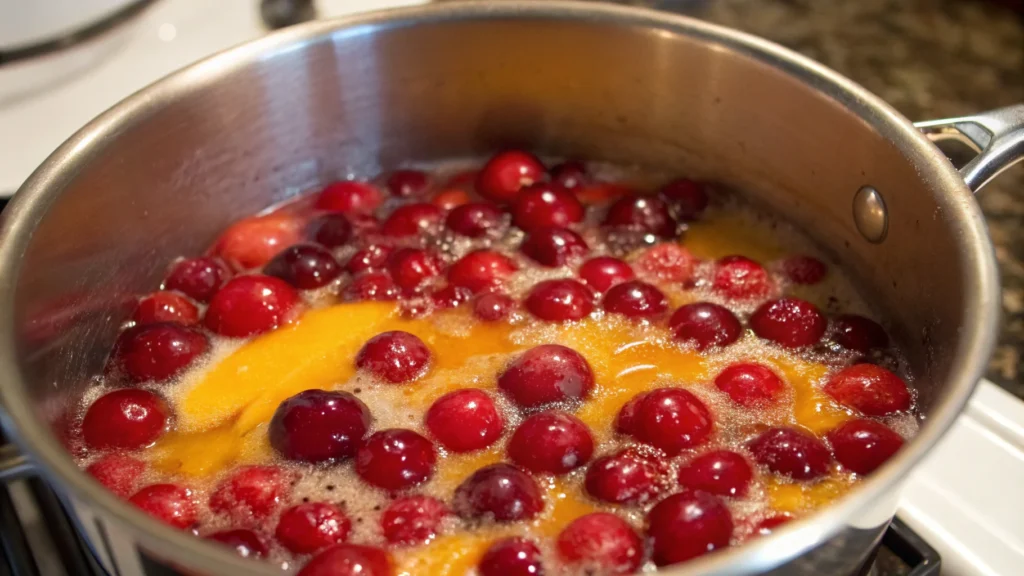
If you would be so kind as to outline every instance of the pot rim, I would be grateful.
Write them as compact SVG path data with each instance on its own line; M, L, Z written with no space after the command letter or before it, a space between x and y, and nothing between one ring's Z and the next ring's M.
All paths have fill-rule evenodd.
M999 311L999 285L994 255L980 208L958 173L941 152L906 119L878 97L831 69L760 37L691 18L653 10L578 2L515 3L490 0L478 2L434 4L360 14L332 20L315 21L279 31L208 57L134 93L86 125L52 153L19 190L0 223L0 278L15 278L35 227L64 187L75 178L76 173L127 126L143 121L154 111L192 91L221 81L233 72L274 54L325 39L438 22L514 18L546 20L576 19L661 30L720 45L775 68L818 89L859 116L895 144L931 187L944 191L936 198L945 217L956 222L960 232L956 240L971 275L965 279L966 315L950 372L951 393L940 399L916 437L888 463L848 495L823 510L785 525L769 536L662 570L674 574L745 574L766 571L817 546L837 532L856 513L869 510L877 499L898 489L902 479L952 425L980 379L996 339ZM137 527L135 534L152 556L217 573L281 574L279 568L247 560L153 520L86 477L38 417L24 389L22 374L13 359L17 356L13 281L0 282L0 369L0 419L9 435L41 468L43 475L67 494L92 505L122 525Z

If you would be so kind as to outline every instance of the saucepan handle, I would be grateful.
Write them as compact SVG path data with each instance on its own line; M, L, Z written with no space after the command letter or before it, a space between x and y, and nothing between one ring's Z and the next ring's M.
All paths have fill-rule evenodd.
M961 141L979 154L960 170L966 184L972 191L977 192L1000 173L1014 164L1024 159L1024 103L965 117L919 122L914 125L933 141L954 140Z

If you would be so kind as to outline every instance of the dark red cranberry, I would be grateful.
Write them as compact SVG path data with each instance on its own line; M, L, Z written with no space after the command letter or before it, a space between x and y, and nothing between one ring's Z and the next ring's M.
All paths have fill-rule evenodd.
M164 400L152 392L140 389L119 389L108 393L97 399L88 409L81 424L82 439L87 447L98 450L109 449L122 449L133 450L152 444L164 431L168 422L169 409Z
M199 320L199 312L197 307L186 297L174 292L160 291L151 294L141 299L132 319L138 325L168 322L188 326L196 325Z
M467 254L449 267L448 274L448 281L454 285L467 288L476 293L500 286L504 279L519 269L512 260L503 254L487 250L479 250Z
M314 241L323 246L330 249L338 248L347 245L353 237L353 225L345 215L338 213L333 213L321 216L312 222L309 228L309 235Z
M543 576L542 556L537 546L532 542L523 538L511 537L496 542L490 546L480 561L477 569L481 576Z
M197 507L193 499L193 494L191 490L174 484L153 484L143 488L128 499L129 503L156 519L178 529L185 529L193 525L197 519Z
M636 262L636 268L640 276L652 280L685 283L691 279L696 265L696 259L687 249L676 244L664 243L650 248L643 253Z
M604 297L602 304L605 311L615 314L619 314L632 318L654 318L664 313L668 307L668 301L664 294L655 286L638 280L633 280L621 283L609 289Z
M113 453L104 456L87 467L85 471L114 494L122 498L128 498L135 490L136 484L146 468L146 464L142 461L127 455Z
M632 268L625 262L617 258L605 256L588 259L579 269L579 276L586 284L599 293L603 293L609 290L614 285L633 279L634 275Z
M216 487L209 499L209 506L212 511L227 514L237 523L246 523L250 521L264 519L274 512L280 502L288 497L291 491L291 484L294 479L293 475L276 466L247 466L234 471Z
M282 251L267 264L264 269L265 274L282 279L298 289L308 290L319 288L328 284L340 275L342 269L330 252L321 246L308 244L306 245L294 245Z
M356 366L390 383L401 383L411 381L423 375L427 370L431 360L431 352L419 337L404 331L392 331L379 334L367 341L359 352L356 358Z
M636 438L674 456L684 449L701 445L709 438L713 428L713 417L703 402L689 391L678 388L662 388L648 392L636 410Z
M463 303L469 301L472 297L472 291L467 288L456 286L449 284L430 293L431 300L435 308L440 309L449 309L457 307Z
M382 233L391 237L401 238L417 236L440 226L444 219L444 211L434 205L429 203L414 203L398 206L385 220L381 228Z
M489 322L493 322L506 319L511 313L515 305L515 301L510 297L506 295L498 293L491 293L479 296L474 303L474 314L478 319Z
M590 315L594 308L594 293L585 285L575 280L569 279L543 281L533 286L530 291L525 302L526 309L539 319L555 322L573 321L582 319Z
M437 399L428 410L425 417L425 423L428 429L441 445L451 452L468 452L482 449L494 443L500 437L504 427L504 422L494 403L486 393L477 389L463 389L450 392Z
M393 247L385 245L371 245L356 252L349 260L346 264L345 269L351 274L356 275L370 271L383 269L389 260L391 255L394 251Z
M513 206L513 223L524 231L530 232L544 228L555 227L565 227L581 221L584 215L584 208L574 194L569 190L550 183L538 183L530 186L522 190L518 195Z
M551 227L535 229L529 234L520 247L521 251L528 257L543 266L554 267L565 265L585 256L589 250L588 245L580 235L566 228Z
M320 193L316 202L316 209L344 214L365 213L370 213L377 209L384 200L383 194L374 186L365 182L353 181L338 181L327 186Z
M868 416L882 416L908 410L911 404L911 396L906 384L900 377L886 369L872 364L857 364L844 369L832 376L822 390L842 405L852 408Z
M818 438L803 430L792 428L771 428L761 434L749 443L748 447L757 462L767 467L773 472L790 477L796 480L811 480L828 474L832 458L829 450Z
M763 365L754 363L739 363L728 366L715 378L715 385L729 396L733 402L747 408L755 408L768 406L774 404L785 391L785 385L779 376L769 368Z
M299 297L296 291L286 282L278 278L264 275L250 275L237 277L229 281L212 299L204 320L205 327L218 334L230 337L248 337L273 330L290 319L299 303Z
M389 543L408 546L425 544L434 538L441 529L441 524L445 517L450 514L448 507L438 499L427 496L415 495L394 500L387 508L381 518L381 527L384 535Z
M290 551L297 554L310 554L334 544L345 542L351 529L351 521L339 508L329 503L317 502L310 502L296 505L283 511L278 522L275 532L276 539Z
M572 190L580 186L586 182L587 178L587 171L585 166L582 162L576 161L567 161L553 167L550 171L552 182L566 189Z
M431 203L446 211L452 210L459 206L465 205L471 201L469 194L465 190L454 188L444 190L435 195Z
M268 546L262 537L252 530L244 529L234 529L217 532L206 536L205 539L222 544L234 550L240 556L244 558L264 558L268 553Z
M798 348L814 345L822 338L827 326L827 321L818 308L809 302L797 298L786 297L767 302L759 307L749 319L750 326L758 336L788 348Z
M569 524L559 535L556 543L559 556L567 565L598 571L604 574L633 574L643 562L643 544L640 538L626 522L614 514L603 512L595 512L578 518Z
M869 474L882 465L902 447L903 439L898 433L878 422L866 419L855 419L845 422L825 436L831 445L836 459L843 467L857 474Z
M874 321L862 316L849 314L837 317L833 322L835 333L835 339L838 344L846 349L866 353L872 350L888 347L889 338L883 327Z
M287 399L277 408L269 426L270 445L279 453L287 459L314 463L344 459L355 455L357 449L368 429L371 421L370 410L356 397L350 393L319 390L307 390Z
M753 530L752 536L763 536L771 534L774 530L776 528L792 520L792 517L784 514L778 514L765 518L756 525Z
M427 189L429 185L429 178L427 174L419 170L401 169L391 173L386 182L386 185L391 195L401 198L409 198L421 196Z
M684 178L680 178L663 186L659 192L659 196L668 204L671 212L678 221L686 222L698 220L709 204L708 185Z
M677 223L671 214L668 205L658 197L635 194L619 199L610 206L604 220L604 225L613 228L630 230L645 234L651 234L663 238L671 238L676 236Z
M314 557L298 572L297 576L392 576L393 572L390 558L385 551L374 547L350 544L337 544L321 552Z
M454 233L471 238L477 238L485 236L490 232L498 230L504 222L504 212L493 204L485 202L475 202L461 205L454 208L450 211L446 219L446 227Z
M693 459L679 471L679 484L685 488L692 490L701 490L715 495L742 498L746 495L754 476L753 469L745 457L735 452L724 450L717 450L705 453Z
M355 468L360 477L369 484L391 491L401 490L422 483L432 476L436 459L434 447L430 441L414 431L403 429L389 429L376 432L369 437L359 449L356 456Z
M827 273L827 266L822 262L816 258L809 256L795 256L787 259L782 263L782 268L789 280L797 284L808 285L813 285L822 281Z
M691 491L670 496L656 505L647 515L647 532L652 549L654 562L660 567L682 562L728 546L733 532L733 520L728 508L719 497L702 491Z
M437 255L422 249L408 248L402 248L392 254L388 263L388 268L395 283L403 290L407 292L414 292L431 279L439 275L444 265L443 261Z
M237 222L224 231L216 243L214 250L216 254L236 269L247 270L262 266L280 251L300 240L301 224L294 216L279 213L246 218Z
M656 462L632 450L625 450L617 453L599 458L589 465L584 483L586 490L590 495L598 500L618 504L643 504L654 498L660 490L663 481L664 471Z
M721 258L716 262L712 287L718 293L727 298L741 300L759 299L768 296L772 288L772 283L766 270L758 263L743 256L734 255Z
M640 405L647 395L647 392L640 392L622 406L616 418L615 425L615 429L617 433L635 436L638 428L636 415Z
M521 188L528 186L542 179L545 174L545 169L542 163L533 155L522 151L512 150L499 153L494 156L486 163L477 176L476 183L477 191L484 197L497 202L510 202L514 200Z
M208 350L209 344L207 337L197 330L172 323L157 323L132 327L122 332L115 344L113 352L113 360L133 382L145 382L149 381L162 382L177 376Z
M723 347L731 344L738 340L742 333L742 327L738 318L726 308L709 302L699 302L682 306L673 314L669 321L669 326L677 341L693 345L697 350L703 351L713 347Z
M533 415L521 423L510 438L507 449L508 455L513 462L533 472L555 474L564 474L588 462L593 453L594 443L593 438L587 426L577 418L567 413L553 410Z
M476 471L456 488L453 503L453 508L457 514L466 519L486 519L501 523L514 522L533 518L541 512L544 506L541 490L535 480L527 473L515 466L502 463L487 466Z
M171 269L163 285L164 290L171 290L180 292L193 299L204 303L209 301L231 275L230 271L220 260L210 257L198 257L177 262Z
M344 298L349 301L387 301L396 300L399 295L399 290L389 273L371 271L356 275L344 289L343 294Z
M556 344L545 344L530 349L518 356L498 378L497 385L520 407L531 408L565 400L580 400L588 396L594 385L594 377L590 365L582 355L570 348Z

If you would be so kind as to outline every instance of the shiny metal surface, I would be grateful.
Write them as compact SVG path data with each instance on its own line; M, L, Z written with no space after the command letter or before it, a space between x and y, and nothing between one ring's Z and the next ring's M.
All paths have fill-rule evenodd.
M902 477L946 431L970 394L992 349L998 318L998 279L983 220L969 188L933 144L884 102L836 73L767 41L702 22L657 12L595 4L477 2L436 5L301 25L212 57L135 94L72 137L27 182L4 214L0 237L0 391L3 425L68 497L107 568L124 575L147 573L147 556L194 574L279 574L275 568L252 563L152 520L105 491L78 470L51 429L100 368L118 327L138 295L156 287L170 258L200 251L233 219L349 172L369 176L401 162L483 154L505 146L525 146L544 153L666 168L739 187L803 227L863 280L862 289L882 304L913 365L924 422L918 437L858 489L829 508L759 540L668 569L671 574L848 574L859 568L894 512ZM881 243L866 242L850 216L851 192L868 183L885 194L889 231Z
M880 192L871 186L861 186L854 195L853 204L853 216L856 227L863 237L870 242L878 244L885 240L888 230L888 214L884 200Z
M980 154L960 170L968 187L976 192L1000 173L1014 164L1024 159L1024 103L1009 107L959 118L919 122L914 124L934 141L957 140L966 144Z

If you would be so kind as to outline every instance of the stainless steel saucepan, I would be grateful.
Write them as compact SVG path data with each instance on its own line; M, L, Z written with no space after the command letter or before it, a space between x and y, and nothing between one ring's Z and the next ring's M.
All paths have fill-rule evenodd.
M833 71L764 40L695 20L644 10L590 4L481 2L436 5L302 25L216 55L129 97L68 140L28 180L4 215L0 244L0 387L5 429L75 510L83 532L111 574L156 574L170 566L182 573L211 575L280 573L157 523L105 491L81 472L62 447L54 423L99 369L133 298L156 287L170 258L201 251L227 222L349 172L369 176L407 159L425 160L483 154L505 146L520 146L556 155L647 165L716 180L744 189L805 229L861 279L863 291L884 305L914 369L923 423L919 436L856 491L823 511L756 541L665 570L674 574L849 574L864 562L894 512L902 479L951 425L980 377L993 344L998 320L998 282L992 248L973 192L1024 154L1024 106L922 126L930 135L963 139L980 149L978 157L959 173L919 129L878 98Z

